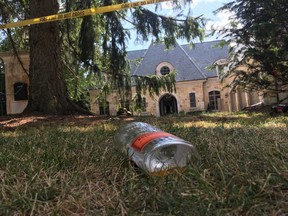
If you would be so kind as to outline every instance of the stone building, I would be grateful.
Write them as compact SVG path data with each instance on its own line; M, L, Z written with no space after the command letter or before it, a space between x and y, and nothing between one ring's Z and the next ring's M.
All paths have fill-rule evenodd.
M177 70L176 81L176 92L171 93L163 92L158 96L150 97L148 93L143 96L145 103L142 110L137 113L141 115L150 115L159 116L178 113L186 113L198 111L203 111L208 109L212 111L238 111L253 104L263 101L263 95L256 92L252 93L247 93L240 90L232 91L228 88L224 88L231 80L226 80L223 84L219 78L217 68L209 71L208 67L214 64L220 65L225 63L228 53L228 47L217 47L218 41L197 43L194 48L190 48L189 45L181 45L177 44L174 48L168 50L161 44L151 44L149 48L145 50L129 51L128 56L129 60L139 59L140 63L137 65L131 64L131 74L140 76L154 74L162 76L174 70ZM109 95L105 107L95 99L99 94L99 90L93 88L90 92L91 111L98 115L107 114L115 116L120 107L119 96L116 91ZM132 99L136 93L135 87L132 87Z
M220 65L225 63L228 52L228 47L221 48L217 47L218 41L197 43L193 49L186 45L181 45L177 44L173 49L166 50L164 46L160 44L151 44L148 49L128 52L128 58L131 62L136 59L141 62L138 64L131 64L131 75L145 75L154 74L161 76L175 70L177 71L176 82L176 92L171 93L165 92L161 92L159 96L150 97L150 94L143 95L143 105L141 110L135 110L133 114L161 116L164 115L208 110L215 111L238 111L253 104L264 102L264 104L272 104L276 102L276 96L271 93L264 97L262 93L255 92L249 93L245 92L238 88L236 91L223 87L231 82L231 78L221 82L218 76L217 69L211 70L206 69L213 64ZM19 53L18 59L13 53L0 53L0 115L21 113L27 107L29 91L29 53ZM117 91L112 92L107 98L106 107L101 103L97 103L96 99L99 94L99 90L95 89L89 89L91 111L97 115L108 115L115 116L121 105ZM135 86L133 86L130 100L136 95ZM126 108L131 110L131 101L127 101ZM286 95L279 95L282 98Z

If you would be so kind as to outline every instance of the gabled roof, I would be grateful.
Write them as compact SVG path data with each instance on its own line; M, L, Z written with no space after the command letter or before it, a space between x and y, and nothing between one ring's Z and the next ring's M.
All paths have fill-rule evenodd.
M140 76L147 75L155 74L156 68L161 62L170 62L177 71L176 81L195 80L205 79L211 77L217 76L216 70L209 71L205 67L211 66L216 60L220 59L227 58L228 54L228 47L220 48L212 48L220 41L213 41L211 42L196 43L194 48L189 48L189 45L181 45L177 44L172 49L166 50L164 44L151 44L147 50L143 50L133 51L128 52L128 59L131 60L137 59L141 60L138 66L134 62L130 63L131 70L131 74Z
M217 76L217 73L215 69L213 70L207 70L207 67L211 66L216 61L220 59L227 59L228 55L228 49L230 49L226 46L222 48L221 47L217 47L217 44L221 41L209 41L211 42L195 43L195 48L189 48L189 45L182 45L183 48L187 53L195 62L199 67L204 74L208 77L212 77Z
M140 60L141 62L144 55L147 50L145 49L142 50L138 50L132 51L127 52L127 57L129 61L130 65L130 70L132 75L136 69L137 65L138 66Z

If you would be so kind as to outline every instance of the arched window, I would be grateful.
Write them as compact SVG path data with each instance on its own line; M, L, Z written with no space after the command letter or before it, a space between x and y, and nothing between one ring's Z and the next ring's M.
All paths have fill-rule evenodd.
M170 73L170 68L166 66L162 66L164 67L161 67L160 71L161 75L165 75Z
M196 94L194 93L189 93L190 105L190 107L196 107Z
M220 97L220 91L212 91L210 92L209 93L209 104L208 109L211 110L218 110L219 105L218 104L218 100Z

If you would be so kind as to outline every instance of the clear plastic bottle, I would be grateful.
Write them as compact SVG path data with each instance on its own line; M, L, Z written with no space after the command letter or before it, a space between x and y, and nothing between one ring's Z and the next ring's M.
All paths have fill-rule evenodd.
M141 168L145 171L153 175L164 175L173 172L177 170L181 170L187 166L193 156L197 155L195 147L190 143L180 138L156 128L149 124L142 122L132 122L121 128L116 134L114 138L115 144L121 152L127 153L129 157L137 166Z

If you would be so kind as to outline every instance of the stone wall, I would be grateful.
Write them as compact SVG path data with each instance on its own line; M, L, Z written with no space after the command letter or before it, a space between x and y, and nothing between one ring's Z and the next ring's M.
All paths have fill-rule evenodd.
M218 78L211 78L207 80L186 81L178 82L176 84L176 92L168 93L176 98L177 102L178 113L184 113L196 111L202 111L206 110L209 102L209 92L214 91L220 91L220 99L218 102L219 111L231 111L230 104L229 89L223 89L223 86ZM167 94L167 92L161 92L159 96L150 97L149 92L147 92L146 95L141 95L146 98L146 109L145 114L157 116L160 116L159 102L163 95ZM107 102L109 102L109 111L110 115L116 114L119 107L119 97L116 92L115 92L107 97ZM99 90L90 90L90 97L91 111L94 113L99 114L99 104L95 99L99 94ZM190 107L190 102L189 93L195 93L196 99L196 107ZM135 87L132 87L132 99L136 94Z
M15 55L14 55L10 53L0 53L0 57L4 62L5 81L6 91L6 110L7 114L15 114L22 113L23 111L26 107L28 103L28 100L15 100L14 84L19 83L26 83L27 85L27 91L29 91L29 78L27 73L25 73L21 65ZM20 53L19 56L22 62L24 67L27 71L28 73L29 65L29 55L26 53Z

